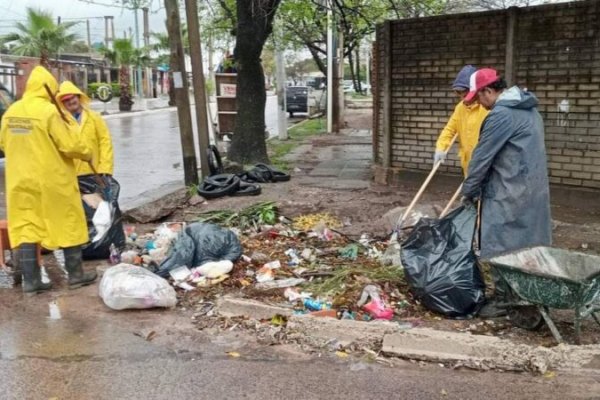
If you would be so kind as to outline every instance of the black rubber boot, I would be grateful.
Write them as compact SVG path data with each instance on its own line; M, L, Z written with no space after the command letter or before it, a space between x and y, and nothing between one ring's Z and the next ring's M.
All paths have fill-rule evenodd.
M22 272L21 267L18 260L19 258L19 253L18 249L13 249L15 250L12 250L10 266L12 267L13 273L14 285L18 285L22 284Z
M39 265L39 261L37 258L37 244L23 244L17 249L18 255L17 260L19 267L22 271L23 277L22 285L24 294L36 294L41 292L50 290L53 287L51 283L44 284L41 279L41 271Z
M96 280L97 276L96 272L84 272L82 265L82 251L80 246L76 246L64 249L65 265L69 278L69 289L76 289L91 284Z

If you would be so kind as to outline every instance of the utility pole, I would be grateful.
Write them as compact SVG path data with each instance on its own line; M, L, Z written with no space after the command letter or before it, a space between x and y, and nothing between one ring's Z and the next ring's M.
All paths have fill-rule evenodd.
M283 56L283 52L277 45L276 50L276 68L277 80L276 84L277 91L278 113L278 132L280 140L288 140L287 124L286 95L285 83L286 79L285 68ZM309 99L307 95L307 102Z
M149 11L148 7L142 8L143 16L143 32L144 46L147 50L150 44L149 17ZM152 80L152 73L150 68L146 67L145 69L146 77L146 83L144 87L147 91L147 95L152 98L152 86L151 88Z
M111 40L114 46L115 33L114 22L114 16L110 16L111 33Z
M144 7L143 9L142 7L143 15L143 30L144 46L147 47L150 45L150 41L149 22L149 11L148 7Z
M186 186L198 184L197 160L194 148L194 141L189 99L189 95L182 40L181 33L181 24L178 5L178 0L164 0L167 19L167 25L170 47L170 58L171 62L170 69L172 72L172 85L174 92L178 116L183 158L185 182Z
M188 32L192 69L193 87L194 91L198 137L199 152L202 178L210 174L208 161L209 135L209 123L208 119L206 95L202 53L200 36L198 16L197 0L185 0L186 13L188 25Z
M105 22L105 46L108 50L109 46L109 40L110 42L109 33L109 21L110 17L108 16L104 16Z
M136 1L133 3L134 11L135 33L135 40L136 48L139 49L140 47L140 36L139 29L138 12L140 4L140 1ZM141 83L142 77L142 70L140 64L137 67L137 93L140 98L142 97L142 87Z
M90 23L89 19L86 19L86 25L87 37L87 41L88 47L91 53L91 46L92 48L91 39L91 34Z
M334 131L333 120L334 115L333 111L334 109L333 105L334 91L334 48L333 21L333 5L331 1L326 1L327 13L327 133L331 135Z
M344 101L343 84L342 84L344 72L344 65L343 61L344 57L343 50L343 33L338 31L336 25L335 38L335 43L334 74L333 84L335 89L333 95L333 133L339 133L342 128L344 116Z

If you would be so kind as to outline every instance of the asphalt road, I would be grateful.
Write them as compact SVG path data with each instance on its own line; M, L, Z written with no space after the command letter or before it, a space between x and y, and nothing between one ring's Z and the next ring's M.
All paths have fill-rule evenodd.
M585 376L562 373L549 377L497 372L481 372L443 368L435 364L423 365L397 360L393 367L376 364L357 357L340 358L329 352L306 354L294 345L266 346L257 344L252 337L238 331L222 333L199 331L191 324L190 311L170 310L112 311L101 302L97 285L73 291L64 289L33 297L25 297L16 290L0 290L0 396L3 400L22 399L34 400L171 399L225 399L460 399L588 399L600 396L600 383L597 376ZM55 303L61 318L50 318L49 303ZM238 358L227 356L232 350L240 354ZM59 282L54 269L50 269L53 280ZM144 339L151 332L155 332L151 340Z

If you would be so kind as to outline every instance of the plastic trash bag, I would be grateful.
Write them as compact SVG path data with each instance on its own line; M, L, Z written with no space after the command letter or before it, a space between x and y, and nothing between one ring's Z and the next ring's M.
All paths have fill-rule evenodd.
M170 308L175 306L177 301L175 291L168 281L141 267L127 264L120 264L106 270L100 283L99 290L99 295L108 307L115 310L134 309L145 309L159 307L163 307Z
M92 207L85 201L83 201L84 210L86 217L90 242L82 247L83 255L83 259L108 259L110 255L110 248L113 243L117 249L121 250L125 245L125 235L122 223L122 215L118 203L118 199L120 191L120 185L113 177L105 177L101 178L106 182L106 187L102 189L94 176L89 175L78 178L81 195L99 194L104 201L100 202L96 208ZM106 205L108 205L110 210L109 222L106 226ZM100 231L107 226L109 227L104 232ZM95 220L101 224L97 228Z
M180 266L187 266L189 269L204 264L210 261L218 261L227 260L234 262L240 258L242 254L242 246L237 236L231 230L222 228L216 225L204 223L194 223L187 226L179 235L175 240L165 259L161 263L157 274L163 277L168 277L170 270Z
M401 258L407 280L414 294L428 309L452 318L470 317L477 312L484 302L485 285L472 246L476 221L476 211L473 206L458 208L442 219L421 219L402 245Z
M102 238L106 233L110 229L111 223L112 210L110 204L106 201L102 201L98 206L96 210L92 219L92 222L96 230L96 234L92 239L91 237L92 242L96 242Z

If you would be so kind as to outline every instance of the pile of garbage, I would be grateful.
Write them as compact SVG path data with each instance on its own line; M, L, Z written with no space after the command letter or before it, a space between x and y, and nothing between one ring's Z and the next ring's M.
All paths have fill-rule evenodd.
M302 215L294 219L278 216L274 203L259 203L241 211L219 210L200 215L199 220L221 225L239 238L243 252L239 260L232 262L221 261L193 267L184 267L171 270L171 277L176 287L183 289L182 300L190 303L195 297L202 300L229 292L293 308L295 313L313 313L323 316L362 320L382 319L389 320L397 316L406 317L411 315L418 306L414 303L406 285L401 267L381 264L380 260L387 243L372 240L366 235L355 241L337 231L343 224L336 218L328 214L316 214Z
M199 297L202 301L228 293L286 306L298 314L312 313L319 316L366 321L404 319L423 315L421 304L438 313L454 317L463 316L481 304L484 288L480 279L474 280L474 256L468 244L473 231L474 217L469 210L457 210L442 220L423 220L404 243L403 260L404 267L386 261L386 254L400 251L388 242L375 240L364 234L356 241L337 230L344 224L335 217L326 213L302 215L292 219L280 216L273 202L256 204L240 211L222 210L201 214L196 222L163 224L151 234L137 235L133 228L127 228L127 250L115 256L112 262L138 266L169 282L177 291L180 301L192 302ZM456 239L460 233L467 238L446 243L444 252L440 253L429 248L447 237ZM453 264L450 270L446 261L455 258L462 262ZM438 238L432 242L426 238Z

